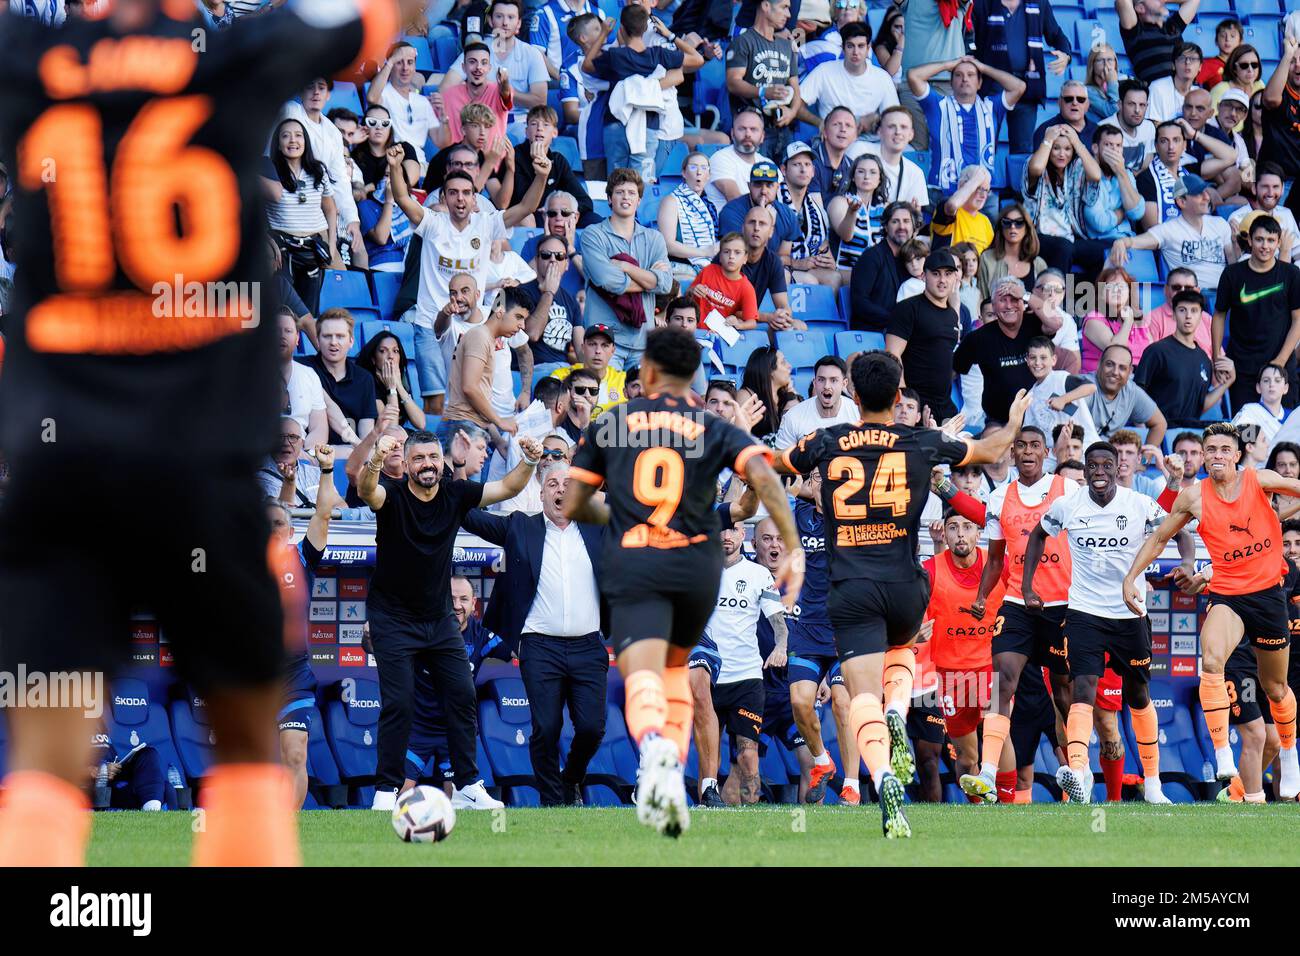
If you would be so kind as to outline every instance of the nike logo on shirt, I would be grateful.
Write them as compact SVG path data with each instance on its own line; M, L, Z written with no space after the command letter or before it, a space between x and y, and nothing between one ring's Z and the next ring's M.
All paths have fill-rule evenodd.
M1278 292L1284 288L1284 284L1280 283L1279 284L1252 292L1247 292L1243 285L1239 298L1242 305L1250 304L1258 300Z

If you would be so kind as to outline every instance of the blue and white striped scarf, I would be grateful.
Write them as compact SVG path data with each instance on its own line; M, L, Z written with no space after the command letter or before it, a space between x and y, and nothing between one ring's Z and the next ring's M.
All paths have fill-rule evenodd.
M962 147L964 142L963 115L954 96L946 96L940 100L941 127L940 133L941 163L938 178L938 186L947 194L956 188L964 162ZM994 126L994 112L992 98L977 97L971 111L978 123L980 162L991 172L993 168L994 151L996 147L997 132Z
M716 235L718 212L712 201L694 192L684 181L673 190L672 195L677 199L679 207L677 240L683 244L697 248L709 248L716 240ZM692 263L702 268L712 260L708 257L692 258Z

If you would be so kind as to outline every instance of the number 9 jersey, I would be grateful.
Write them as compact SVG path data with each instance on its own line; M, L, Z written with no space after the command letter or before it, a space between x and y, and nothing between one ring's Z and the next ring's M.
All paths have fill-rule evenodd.
M138 32L120 33L111 20L71 20L57 30L25 17L0 12L0 143L13 185L15 290L0 397L0 442L17 467L64 462L101 451L116 461L171 463L200 454L205 465L251 470L272 446L284 397L277 366L275 302L270 301L270 253L257 176L278 109L313 78L340 73L362 58L379 59L398 29L396 0L291 0L283 9L218 32L204 29L193 2L158 0L162 11ZM49 421L57 422L57 443L42 431Z
M817 468L822 476L822 505L827 527L830 581L835 582L857 579L898 582L915 580L920 569L916 555L916 535L930 487L930 473L936 464L964 464L972 447L966 436L952 437L940 431L893 424L858 424L839 424L811 433L782 453L782 462L790 469L804 475Z

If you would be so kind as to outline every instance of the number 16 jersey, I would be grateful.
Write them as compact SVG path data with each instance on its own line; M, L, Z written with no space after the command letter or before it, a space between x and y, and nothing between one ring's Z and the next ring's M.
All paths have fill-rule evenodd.
M781 454L786 466L804 475L817 468L822 476L822 506L827 527L830 579L834 582L863 578L891 582L914 581L920 569L916 556L916 534L929 491L931 470L938 464L964 464L970 453L970 440L963 436L954 438L936 430L898 424L838 424L812 433Z

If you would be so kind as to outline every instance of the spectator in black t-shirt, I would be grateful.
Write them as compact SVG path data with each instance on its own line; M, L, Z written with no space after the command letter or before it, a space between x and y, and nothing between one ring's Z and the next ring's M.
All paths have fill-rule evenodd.
M983 375L982 405L989 422L1004 422L1008 419L1010 406L1018 390L1033 388L1035 380L1025 361L1029 343L1034 338L1045 334L1050 338L1060 327L1050 329L1037 317L1025 313L1025 290L1022 280L1007 275L995 283L992 296L995 321L984 325L972 332L961 341L953 357L953 369L961 375L978 365Z
M767 324L774 331L806 328L805 324L794 319L789 306L785 266L780 257L768 247L775 225L775 212L771 206L753 206L746 214L742 230L745 241L747 257L741 271L753 287L757 301L761 304L766 294L771 294L774 312L759 312L758 320Z
M520 288L534 305L525 325L534 357L534 377L545 377L557 368L577 363L578 357L573 341L575 328L582 328L582 312L575 298L562 287L562 278L568 266L569 255L564 238L545 234L539 242L533 266L538 277Z
M1171 76L1173 72L1172 52L1174 47L1182 38L1183 31L1196 15L1200 0L1184 0L1176 14L1169 14L1163 0L1116 0L1115 7L1118 12L1121 36L1132 67L1133 75L1149 84L1162 77Z
M962 273L957 262L948 250L937 250L926 257L924 265L925 293L904 300L896 305L890 317L885 347L902 361L906 383L917 392L923 405L928 406L936 421L941 422L955 415L957 410L950 397L953 378L953 354L961 333L960 316L950 301Z
M851 328L858 330L884 331L887 327L890 313L896 301L898 289L908 276L898 258L901 246L916 236L919 224L915 210L906 202L892 202L882 212L883 240L868 248L858 259L852 269L850 282Z
M1275 258L1282 229L1272 216L1259 216L1250 225L1250 257L1225 266L1220 277L1211 331L1213 354L1219 355L1221 348L1236 364L1237 379L1230 392L1232 407L1238 409L1257 398L1254 386L1264 365L1273 364L1287 369L1290 388L1283 405L1295 408L1297 391L1295 350L1300 341L1300 269ZM1225 321L1232 330L1224 347Z
M456 809L497 809L504 805L487 794L476 765L477 727L474 686L460 629L449 602L452 553L460 526L468 510L511 499L524 490L541 455L541 445L529 438L519 439L524 461L501 480L484 484L443 478L443 450L433 433L418 430L409 437L405 447L406 479L380 478L383 462L397 444L389 435L381 437L361 471L358 494L376 513L376 561L367 604L371 639L378 670L381 704L378 729L375 809L391 809L402 781L413 712L413 683L417 665L430 672L447 718L447 737L456 788L452 800Z
M1263 138L1258 157L1258 166L1272 162L1282 168L1285 180L1300 179L1300 50L1290 37L1285 37L1282 56L1261 97ZM1294 212L1300 209L1300 191L1293 187L1290 193L1287 205Z
M592 202L583 185L564 156L550 149L558 133L558 118L554 110L547 105L532 107L527 113L525 140L514 148L514 183L513 196L521 196L526 193L535 176L532 159L533 151L539 149L546 153L552 165L543 194L543 205L553 192L561 190L575 197L578 203L580 215L578 226L583 228L601 220L593 211Z
M1174 329L1172 334L1155 342L1144 350L1135 381L1156 403L1170 427L1197 427L1203 414L1218 407L1225 393L1237 378L1231 358L1222 357L1214 364L1196 342L1195 333L1201 322L1206 302L1199 292L1187 290L1176 293L1172 302Z
M355 360L348 357L354 343L354 319L346 309L334 308L323 313L317 323L319 354L301 360L317 374L327 396L342 414L336 415L328 400L330 424L329 440L331 444L355 445L373 428L377 412L376 390L373 376L358 366Z

